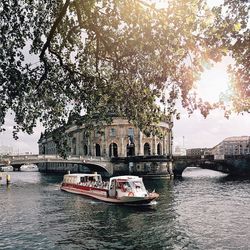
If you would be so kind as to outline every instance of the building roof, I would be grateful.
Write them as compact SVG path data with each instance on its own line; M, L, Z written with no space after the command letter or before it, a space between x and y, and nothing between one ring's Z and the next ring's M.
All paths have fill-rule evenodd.
M224 139L223 141L246 141L250 140L250 136L232 136L234 137L229 137Z

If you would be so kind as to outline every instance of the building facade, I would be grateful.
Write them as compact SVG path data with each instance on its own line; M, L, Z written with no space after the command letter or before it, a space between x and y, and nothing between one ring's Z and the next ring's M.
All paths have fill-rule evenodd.
M216 146L212 148L211 153L214 155L245 155L250 154L250 136L235 136L233 137L229 137L225 139L217 145Z
M68 144L70 148L69 155L76 156L110 157L108 158L117 157L141 156L158 155L171 155L172 139L171 130L168 122L161 122L156 126L160 127L163 132L163 136L161 138L151 134L147 136L136 127L129 123L127 119L117 117L113 117L113 123L104 125L101 131L94 129L92 131L86 130L84 124L80 126L74 125L70 126L65 130L68 137ZM39 154L57 154L57 148L55 143L49 134L45 135L42 134L38 142L39 146Z
M173 153L174 156L186 156L187 152L186 154L186 149L184 147L176 146Z
M192 149L187 149L186 151L186 155L189 156L196 156L209 155L211 154L210 150L212 149L206 148L190 148Z

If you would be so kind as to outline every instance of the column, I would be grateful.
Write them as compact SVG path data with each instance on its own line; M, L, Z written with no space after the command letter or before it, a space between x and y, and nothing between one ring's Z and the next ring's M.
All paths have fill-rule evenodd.
M142 136L143 136L141 131L139 131L139 136L138 149L138 153L139 155L143 155L143 149L142 140Z
M102 151L101 155L104 157L108 156L107 155L106 140L106 129L104 129L104 134L102 136Z
M166 140L165 136L163 136L162 145L163 148L162 149L163 155L166 155L167 150L166 149Z
M124 139L122 136L121 140L121 144L120 155L121 157L125 157L124 150L125 152L124 147Z
M152 152L153 150L152 154L155 155L156 155L157 152L156 147L157 147L156 144L156 137L154 134L153 139L153 147Z
M76 155L80 155L80 134L81 133L77 132L76 137Z

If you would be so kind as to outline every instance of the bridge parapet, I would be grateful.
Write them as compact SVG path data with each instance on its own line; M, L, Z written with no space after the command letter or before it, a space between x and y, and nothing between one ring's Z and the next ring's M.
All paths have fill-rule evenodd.
M92 166L92 167L97 166L102 169L106 169L105 170L110 173L113 173L113 168L111 164L110 165L110 160L111 159L102 157L82 156L70 156L66 158L61 157L58 155L14 155L10 156L5 156L0 158L0 167L2 166L11 165L14 167L19 168L23 165L31 164L35 164L39 166L43 166L41 164L51 163L52 164L63 164L70 165L75 164L79 165Z
M4 164L9 161L9 162L20 161L27 161L51 160L72 161L83 161L104 162L109 161L109 158L101 157L83 156L70 156L66 158L61 157L58 155L13 155L11 156L4 156L0 158L0 163Z
M189 155L187 156L173 156L173 159L177 161L182 161L180 160L187 161L193 161L197 160L201 161L208 160L214 160L215 158L215 156L213 155L193 155L189 156Z

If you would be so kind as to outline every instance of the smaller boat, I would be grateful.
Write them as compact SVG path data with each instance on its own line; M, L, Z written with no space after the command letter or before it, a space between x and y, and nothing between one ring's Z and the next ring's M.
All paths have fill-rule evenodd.
M30 172L28 171L33 172L38 171L38 167L36 165L32 164L27 164L29 165L22 165L20 169L21 171L25 171Z
M109 181L103 181L101 175L96 173L92 174L83 174L77 173L75 174L68 174L64 175L63 181L61 185L61 190L66 191L72 193L83 195L88 197L100 200L106 202L118 204L129 204L134 205L150 204L159 197L159 194L152 192L147 191L141 178L137 176L130 176L132 175L112 177Z
M2 166L0 169L1 172L8 172L13 171L13 167L10 165L6 166Z

